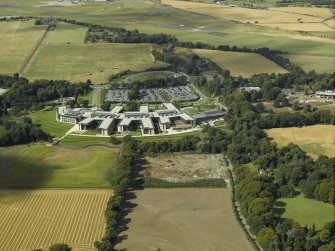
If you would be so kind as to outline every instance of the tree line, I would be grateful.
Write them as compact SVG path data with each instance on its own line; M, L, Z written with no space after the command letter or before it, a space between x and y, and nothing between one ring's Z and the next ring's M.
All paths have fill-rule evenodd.
M123 145L121 148L119 158L116 166L110 169L109 173L107 178L113 190L113 194L107 203L107 207L105 211L105 215L106 223L105 232L104 236L101 241L97 241L94 243L97 250L102 251L108 251L115 250L114 246L117 242L119 231L120 217L120 213L124 205L125 201L125 196L132 179L133 167L134 162L136 153L136 145L131 137L125 136L123 140Z

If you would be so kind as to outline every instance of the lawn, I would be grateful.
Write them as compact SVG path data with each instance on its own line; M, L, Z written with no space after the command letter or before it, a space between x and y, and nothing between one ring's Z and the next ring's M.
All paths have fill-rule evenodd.
M21 67L31 51L32 51L38 41L42 36L46 29L46 26L35 26L33 19L32 21L12 22L0 22L0 66L0 74L12 74L19 71Z
M47 133L48 133L53 137L59 138L65 135L68 130L74 126L73 124L63 123L56 121L56 110L49 110L47 111L41 111L29 114L28 116L32 119L33 123L40 124L42 129Z
M220 51L201 49L192 50L202 57L210 58L220 66L225 69L229 70L232 76L250 77L255 74L268 73L286 73L287 71L275 63L268 59L258 54L253 53L233 52L224 51Z
M70 150L57 147L42 145L30 145L29 147L25 146L19 146L0 149L0 173L2 174L0 180L0 187L11 188L88 188L109 187L109 183L105 180L107 171L113 167L118 149L113 149L105 147L91 147L83 149Z
M62 148L73 149L78 149L90 146L98 145L113 146L113 145L109 143L111 138L107 137L85 136L69 135L68 135L59 143Z
M55 27L53 31L48 32L47 36L43 42L43 44L68 44L66 43L75 44L80 44L84 43L84 41L85 35L88 29L87 27L62 22L58 22Z
M154 63L151 53L151 45L147 44L110 44L101 43L97 44L43 44L36 53L31 62L27 67L24 73L25 76L32 79L40 78L51 79L66 79L74 82L85 81L90 78L93 83L102 83L107 82L110 75L126 70L142 70L151 67L158 66L162 63Z
M280 147L288 145L289 143L293 143L298 145L312 157L316 158L320 155L326 155L330 157L335 157L335 141L334 143L335 135L335 125L315 125L313 126L300 127L282 128L275 128L267 130L266 131L269 137L273 138L273 139Z
M314 223L317 229L321 229L325 223L329 222L334 221L334 206L330 204L324 203L320 201L305 198L302 193L297 196L293 198L282 198L277 201L285 204L284 209L286 210L282 216L284 218L291 218L296 221L302 226L308 225L310 227Z

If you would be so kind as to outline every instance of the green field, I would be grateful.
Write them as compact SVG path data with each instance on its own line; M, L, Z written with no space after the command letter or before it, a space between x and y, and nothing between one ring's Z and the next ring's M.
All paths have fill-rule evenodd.
M301 32L281 30L277 30L271 27L262 27L252 24L243 24L225 19L202 14L194 13L179 9L172 8L163 4L158 1L134 0L113 1L89 3L80 5L66 6L56 6L38 7L39 4L46 4L41 0L24 0L20 1L0 0L0 4L5 4L0 10L0 15L22 15L45 16L62 17L87 22L104 25L122 27L130 29L137 29L142 32L152 33L167 33L175 36L182 41L205 42L213 45L226 44L241 46L247 46L251 48L268 47L302 55L334 55L334 40L330 39L334 36L333 32ZM192 28L203 27L216 32L222 32L222 36L197 30L192 30ZM186 31L178 25L191 26L190 30Z
M286 56L289 60L301 67L306 71L309 71L314 70L319 73L331 73L335 72L335 62L334 57L326 56L319 56L299 55L290 55L290 54Z
M91 79L93 83L100 83L107 82L110 75L125 70L142 70L151 67L157 66L161 63L154 63L151 53L151 45L147 44L110 44L101 43L97 44L42 44L23 74L30 79L44 78L45 79L64 79L76 82Z
M136 137L135 139L142 142L155 142L169 140L176 140L181 138L185 136L197 136L202 137L204 134L200 131L196 131L192 132L188 132L176 134L170 135L164 135L150 136Z
M314 223L317 229L321 229L325 223L329 222L334 221L335 212L333 205L324 203L320 201L305 198L302 193L294 198L282 198L277 201L285 204L284 209L286 210L282 216L284 218L291 218L296 221L302 226L308 225L310 227Z
M46 26L35 26L33 20L28 22L0 22L0 66L0 74L12 74L18 72L26 59L33 49L38 41L42 36L46 29Z
M57 23L55 28L51 31L49 31L44 41L42 42L45 44L68 44L66 43L74 44L80 44L84 43L84 38L88 28L83 26L75 25L67 23L66 23L61 22Z
M109 187L108 183L105 179L107 170L113 166L118 151L117 147L113 149L104 147L92 147L84 149L71 150L62 148L43 145L30 145L29 147L25 146L8 147L0 149L0 187L23 188L73 188L77 187L84 188Z
M63 138L59 144L61 147L71 149L75 149L84 148L89 146L100 145L111 146L113 145L109 143L110 141L111 140L107 137L83 136L72 135L68 135L70 136L66 136L64 139Z
M56 121L56 110L50 110L48 111L41 111L29 114L28 117L30 117L34 123L39 124L40 124L42 129L47 133L48 133L53 137L59 138L65 135L65 134L69 129L73 127L73 124L63 123Z

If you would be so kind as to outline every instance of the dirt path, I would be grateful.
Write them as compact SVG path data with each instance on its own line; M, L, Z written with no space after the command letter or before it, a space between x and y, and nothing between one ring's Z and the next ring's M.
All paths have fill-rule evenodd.
M41 38L39 39L31 53L30 53L24 61L20 68L18 73L21 75L25 70L27 66L35 54L42 43L46 37L48 32L50 31L51 27L49 24Z

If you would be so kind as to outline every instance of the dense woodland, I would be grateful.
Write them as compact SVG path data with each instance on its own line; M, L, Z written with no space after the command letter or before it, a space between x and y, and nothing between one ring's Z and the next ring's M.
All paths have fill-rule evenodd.
M7 146L21 144L28 143L36 141L46 141L51 139L50 135L46 134L40 127L40 125L33 124L30 118L25 117L22 119L17 119L1 118L0 116L0 146Z
M45 103L64 97L77 97L80 95L84 95L90 91L90 81L85 83L71 84L70 82L63 80L35 80L32 82L25 78L19 77L17 74L13 76L0 76L0 88L10 88L4 95L0 96L0 115L6 113L9 107L14 112L22 113L25 110L38 110L44 107Z

